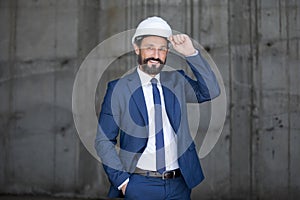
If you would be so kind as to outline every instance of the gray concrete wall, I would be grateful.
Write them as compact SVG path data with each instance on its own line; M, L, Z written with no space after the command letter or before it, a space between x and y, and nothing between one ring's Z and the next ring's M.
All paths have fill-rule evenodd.
M100 197L105 195L108 189L108 182L100 164L88 153L78 138L72 117L72 89L77 70L85 56L100 42L115 34L135 27L142 18L153 15L159 15L166 19L176 31L185 32L205 46L216 63L222 75L226 88L228 107L226 122L220 139L211 153L201 161L207 179L192 192L193 199L290 199L300 199L300 124L300 78L300 1L296 0L144 0L75 0L0 0L0 172L0 193L25 193L91 197ZM115 77L116 73L111 72L107 78Z

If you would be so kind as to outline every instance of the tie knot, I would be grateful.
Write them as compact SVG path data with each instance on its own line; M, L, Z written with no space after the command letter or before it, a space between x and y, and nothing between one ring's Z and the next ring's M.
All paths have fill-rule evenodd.
M158 80L156 78L152 78L150 82L153 84L157 84Z

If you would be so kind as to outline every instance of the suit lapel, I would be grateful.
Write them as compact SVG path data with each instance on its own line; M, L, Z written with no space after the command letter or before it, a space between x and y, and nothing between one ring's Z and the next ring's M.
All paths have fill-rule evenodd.
M137 72L137 70L135 70L132 74L128 76L128 86L130 90L131 94L131 96L140 112L146 125L148 125L148 116L147 109L144 97L144 94L141 86L141 82Z

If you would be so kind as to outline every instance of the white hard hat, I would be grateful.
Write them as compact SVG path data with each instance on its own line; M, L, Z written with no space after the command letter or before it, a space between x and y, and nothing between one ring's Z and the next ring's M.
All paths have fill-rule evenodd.
M167 39L168 39L168 37L172 35L172 30L168 23L166 21L159 17L153 16L155 17L150 17L144 20L139 24L133 37L132 38L132 43L134 43L139 36L142 36L151 35L163 37Z

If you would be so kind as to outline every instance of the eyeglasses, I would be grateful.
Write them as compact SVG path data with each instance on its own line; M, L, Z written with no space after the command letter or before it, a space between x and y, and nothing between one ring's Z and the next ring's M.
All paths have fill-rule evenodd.
M142 49L148 53L155 53L155 51L159 51L157 52L161 53L165 54L168 50L168 48L163 46L163 47L156 48L153 46L144 46L146 47L141 47L141 49Z

